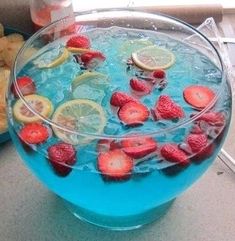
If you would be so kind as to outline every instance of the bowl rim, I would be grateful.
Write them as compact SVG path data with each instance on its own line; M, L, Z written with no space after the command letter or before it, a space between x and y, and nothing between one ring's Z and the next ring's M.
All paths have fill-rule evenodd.
M193 32L198 35L211 47L215 54L218 59L221 70L221 86L227 81L225 67L220 54L216 48L208 38L201 32L191 25L177 18L161 13L155 14L130 8L108 8L106 9L95 9L76 12L74 14L75 18L90 14L103 14L113 12L127 12L137 14L145 15L154 18L161 17L166 20L170 20L187 28ZM90 137L94 139L111 139L109 140L118 139L116 140L132 138L126 134L119 135L115 135L87 133L85 132L81 133L70 129L58 124L54 122L50 119L44 117L33 109L27 102L21 92L16 82L15 86L21 100L22 100L25 106L34 114L40 118L41 120L49 125L66 132L69 133L84 137ZM215 96L211 102L207 106L207 107L199 111L193 116L182 121L171 127L155 131L140 133L133 133L132 137L134 136L142 137L151 137L156 136L177 130L179 128L185 126L189 124L197 119L213 107L216 102L219 98L222 93L222 89L217 91ZM46 26L45 26L31 36L25 43L18 53L14 62L11 78L10 84L13 83L15 84L15 81L17 77L17 69L18 59L24 51L29 46L47 29L51 28L61 22L66 21L74 17L66 17L53 22ZM8 108L12 107L8 104ZM8 113L11 113L10 109L9 109Z

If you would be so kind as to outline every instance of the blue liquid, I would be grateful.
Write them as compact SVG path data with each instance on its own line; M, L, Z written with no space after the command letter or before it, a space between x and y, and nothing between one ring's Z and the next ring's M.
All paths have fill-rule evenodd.
M167 72L168 86L162 91L155 89L152 94L140 99L148 108L153 107L160 94L170 95L184 110L186 119L195 111L184 101L182 93L184 88L190 85L197 84L207 85L216 92L224 87L224 94L215 105L212 111L219 111L223 110L226 114L227 125L221 136L210 140L216 145L212 155L201 162L193 162L185 168L163 162L158 162L157 157L136 166L130 179L123 181L108 181L103 179L96 167L97 158L96 145L96 140L86 145L77 146L77 161L71 173L65 177L60 177L54 172L47 159L46 150L49 146L59 141L54 135L46 143L36 146L34 150L24 149L16 133L21 125L12 119L10 125L10 133L17 149L22 158L34 173L48 188L73 205L72 210L79 217L95 224L112 228L122 228L135 227L152 221L162 214L162 210L170 205L166 204L177 197L201 176L212 163L220 149L227 132L227 128L230 121L231 104L230 99L230 88L227 84L222 85L221 73L209 59L196 50L183 43L175 41L164 35L153 35L149 32L132 32L114 28L108 31L102 30L87 33L92 42L92 48L103 52L106 56L106 61L97 71L108 75L110 83L109 88L105 89L105 99L98 100L104 108L108 118L108 122L104 130L104 134L121 135L133 132L141 133L164 129L179 124L171 121L161 121L155 122L150 119L142 126L134 128L127 128L120 124L119 120L110 108L109 100L112 92L119 90L129 92L129 79L135 76L136 68L126 72L126 64L119 50L122 43L128 39L145 38L160 46L170 49L176 55L176 62ZM48 97L53 103L55 109L61 104L71 99L71 81L83 71L71 56L64 64L53 69L43 70L35 68L31 61L20 71L19 76L28 75L32 77L36 84L38 94ZM193 125L189 124L169 133L155 136L159 145L167 142L182 143ZM106 39L102 41L105 33Z

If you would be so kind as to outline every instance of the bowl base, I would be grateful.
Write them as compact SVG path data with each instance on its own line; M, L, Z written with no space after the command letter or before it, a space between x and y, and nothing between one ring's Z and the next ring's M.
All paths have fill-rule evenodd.
M155 208L137 215L129 216L112 217L103 215L101 215L89 212L71 203L64 200L66 206L71 213L80 220L97 226L111 230L120 231L124 231L137 229L145 225L153 222L156 221L162 216L167 213L168 209L170 208L173 203L175 199L173 199Z

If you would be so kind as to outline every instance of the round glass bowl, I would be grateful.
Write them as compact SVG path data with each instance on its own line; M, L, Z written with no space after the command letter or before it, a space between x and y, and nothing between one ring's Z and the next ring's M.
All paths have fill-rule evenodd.
M226 76L221 58L217 51L207 38L191 26L176 19L166 16L122 9L118 10L97 11L78 13L75 19L63 19L44 28L32 36L18 54L14 67L12 82L17 94L9 93L8 99L9 127L12 139L19 154L24 162L44 185L64 200L67 206L75 216L90 223L111 229L120 230L134 229L156 220L167 211L174 199L187 189L205 172L215 159L225 139L230 121L231 111L231 89ZM26 76L32 79L29 85L31 92L26 94L16 80ZM140 89L138 83L148 89ZM77 34L81 37L70 39Z

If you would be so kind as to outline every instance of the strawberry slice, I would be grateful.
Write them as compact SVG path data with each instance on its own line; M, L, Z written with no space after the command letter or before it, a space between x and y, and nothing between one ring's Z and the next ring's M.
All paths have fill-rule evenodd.
M149 116L149 111L147 107L140 103L134 102L131 101L131 102L126 103L125 105L121 107L118 113L118 116L119 118L124 124L132 126L143 124L143 122L147 120Z
M215 145L212 143L202 149L201 150L201 151L197 153L197 154L190 158L193 161L199 163L212 156L215 148Z
M189 134L186 139L186 141L190 147L193 153L197 153L204 149L208 144L208 140L206 135L204 134Z
M166 144L161 147L160 152L163 158L168 161L171 162L177 163L181 165L185 165L189 164L189 160L188 157L185 152L180 149L179 149L178 145L174 144Z
M108 139L100 139L97 143L97 152L100 153L110 151L108 150L113 150L121 148L120 143L115 141L116 140Z
M205 108L214 98L215 97L215 93L209 88L205 86L200 86L192 85L194 86L190 86L184 89L183 94L185 101L192 106L196 108L201 109Z
M107 58L103 55L104 54L98 51L90 51L83 53L81 56L81 60L86 68L87 68L91 69L96 67L102 63Z
M132 138L128 138L124 140L121 141L122 149L127 155L135 159L143 158L145 156L157 150L157 143L153 138L149 137L134 137Z
M162 69L158 69L156 70L152 73L152 76L157 79L164 79L166 76L166 72Z
M221 112L215 112L211 111L206 113L205 113L198 117L196 121L204 121L210 125L213 126L224 126L225 124L225 120L226 122L224 114ZM194 116L193 114L191 117Z
M19 138L20 136L21 140L27 144L37 144L45 142L48 139L49 135L49 128L39 123L31 123L27 124L21 129L19 133Z
M16 83L13 83L11 86L11 90L15 97L18 98L19 96L16 89L17 89L16 84L18 87L18 88L23 96L33 94L37 93L36 92L36 87L33 81L30 77L26 76L24 76L16 79Z
M74 36L69 39L66 44L67 47L82 48L90 48L90 40L88 39L89 38L83 35L76 35L78 36Z
M151 93L151 89L150 85L143 81L136 79L131 79L130 81L130 85L132 89L133 90L137 92L134 92L138 95L146 95L150 93Z
M48 157L51 164L57 174L61 176L67 176L71 171L72 170L70 166L74 165L76 161L76 151L72 145L70 144L61 142L53 145L48 148Z
M131 174L134 164L133 159L127 155L122 151L118 149L110 151L104 153L100 153L98 157L98 169L104 177L105 177L112 180L118 180L127 179Z
M167 95L161 95L158 100L153 111L153 116L155 120L164 119L176 119L184 117L184 112L182 108L177 104Z
M134 98L123 92L114 92L112 95L110 100L110 104L117 107L121 107L127 103L131 101L136 102L137 102L137 99Z

